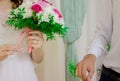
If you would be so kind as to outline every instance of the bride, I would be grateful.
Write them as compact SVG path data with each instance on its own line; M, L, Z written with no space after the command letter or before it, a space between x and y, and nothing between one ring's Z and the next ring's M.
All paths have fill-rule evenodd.
M17 46L18 39L22 30L14 30L14 28L9 26L5 24L6 19L7 20L10 10L17 7L23 3L23 0L0 0L0 81L38 81L36 77L35 70L34 72L34 67L32 63L32 61L38 63L42 61L43 57L43 52L42 48L43 42L44 42L42 33L38 32L40 31L35 31L29 32L29 34L28 35L24 35L23 40L21 42L21 46L19 49ZM31 53L29 54L27 49L28 47L32 47L33 48Z

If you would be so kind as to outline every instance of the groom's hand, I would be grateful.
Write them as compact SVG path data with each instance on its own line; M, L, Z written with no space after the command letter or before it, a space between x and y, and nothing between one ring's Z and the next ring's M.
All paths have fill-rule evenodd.
M93 75L95 70L95 66L96 56L92 55L93 54L89 54L85 56L83 60L78 63L76 67L76 74L79 78L80 77L81 80L84 81L91 81L91 79Z

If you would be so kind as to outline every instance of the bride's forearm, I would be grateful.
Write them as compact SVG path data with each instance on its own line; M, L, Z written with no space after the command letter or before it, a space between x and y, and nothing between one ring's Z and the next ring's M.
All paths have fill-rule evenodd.
M38 48L40 49L33 50L31 55L31 59L36 63L40 63L43 59L44 55L43 49L42 48Z

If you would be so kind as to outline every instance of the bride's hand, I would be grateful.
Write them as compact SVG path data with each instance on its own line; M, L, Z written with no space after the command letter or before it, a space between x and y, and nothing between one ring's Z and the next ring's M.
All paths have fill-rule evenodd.
M17 51L19 50L14 46L16 45L5 44L4 45L0 45L0 61L4 60L4 59L8 57L6 56L13 54Z
M43 34L41 32L37 31L31 31L33 32L29 32L27 39L29 40L27 40L28 44L28 47L32 47L33 48L32 51L37 49L41 48L42 44L43 46L44 41Z
M42 46L44 42L43 34L41 32L37 31L31 31L33 32L29 32L28 39L28 47L32 47L31 55L30 55L32 60L36 63L40 63L43 59L44 53L42 47Z

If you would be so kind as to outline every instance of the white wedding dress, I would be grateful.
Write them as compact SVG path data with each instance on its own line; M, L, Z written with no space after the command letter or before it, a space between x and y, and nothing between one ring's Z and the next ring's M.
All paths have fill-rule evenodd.
M0 81L38 81L34 70L34 66L33 65L30 57L27 50L27 46L25 42L25 37L21 38L23 39L21 45L21 51L8 56L5 60L1 61L0 62ZM0 45L7 44L13 44L17 45L18 42L18 38L22 30L18 31L19 30L14 30L14 28L12 27L10 27L5 24L5 22L8 16L8 12L7 14L5 13L0 12Z

